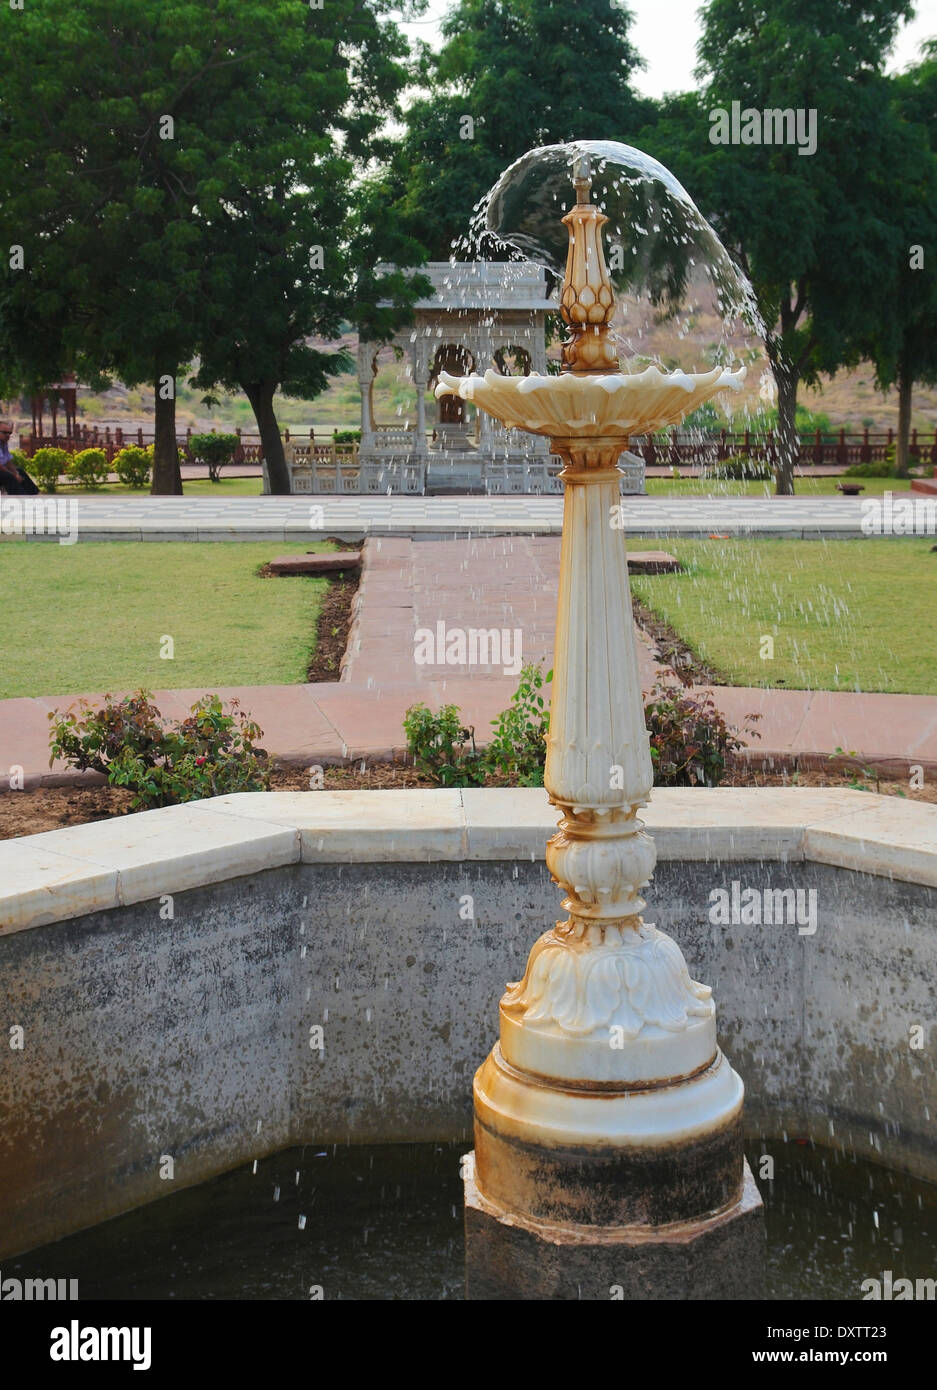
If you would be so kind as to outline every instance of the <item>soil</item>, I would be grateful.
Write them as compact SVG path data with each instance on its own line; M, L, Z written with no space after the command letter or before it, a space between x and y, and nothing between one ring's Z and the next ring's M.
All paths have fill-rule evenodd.
M353 603L358 588L359 576L357 570L340 573L330 579L329 588L319 613L316 645L307 667L306 682L334 682L339 680L342 659L347 645L348 633L352 618Z
M0 793L0 839L8 839L131 813L132 794L122 789L87 784L68 787L45 787L30 791ZM738 786L784 786L849 788L857 785L882 794L900 795L917 802L937 803L937 777L925 783L923 788L910 791L907 782L883 781L876 787L873 780L855 781L850 775L827 772L766 773L740 765L730 769L725 785ZM358 763L324 768L324 790L368 790L425 787L434 785L408 764L380 762ZM271 790L309 790L308 771L301 767L281 767L271 771Z
M632 593L633 613L638 626L651 638L657 660L663 665L672 669L684 685L727 685L731 683L727 677L703 661L698 655L675 631Z
M360 569L356 568L325 576L329 581L329 587L319 613L315 648L307 666L306 681L310 683L339 681L341 663L347 644L347 637L352 618L352 609L360 578ZM329 536L329 541L338 549L360 552L362 544ZM262 578L278 578L266 563L256 571Z

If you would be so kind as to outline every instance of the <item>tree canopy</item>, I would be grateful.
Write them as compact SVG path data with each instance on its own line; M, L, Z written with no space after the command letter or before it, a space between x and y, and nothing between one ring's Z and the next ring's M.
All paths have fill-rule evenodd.
M272 401L277 390L311 399L351 361L335 343L349 322L381 341L401 326L426 281L378 266L413 267L430 255L442 259L468 230L474 206L508 164L532 147L578 138L615 139L639 145L675 170L751 280L767 327L767 352L778 383L779 491L792 491L797 387L870 356L883 387L897 382L906 439L912 382L937 379L937 291L927 241L937 213L937 46L906 74L888 79L883 64L911 0L709 0L701 11L700 91L655 102L637 97L630 82L640 60L631 41L632 13L616 0L586 0L574 9L555 0L457 0L445 18L439 53L421 48L416 64L385 0L188 0L46 0L1 12L7 60L0 88L0 186L7 239L0 285L0 393L36 388L70 368L95 387L116 376L128 385L150 382L157 394L155 491L179 489L173 383L187 369L204 392L242 388L254 407L274 490L287 490L288 476ZM730 110L815 115L815 142L713 143L714 123Z
M23 246L23 269L8 268L0 292L0 373L8 384L35 385L69 365L93 380L115 373L128 385L152 381L158 398L154 491L178 490L173 385L177 373L196 353L202 357L201 381L262 385L265 417L257 420L271 441L272 381L313 394L345 359L305 347L309 335L330 335L353 303L360 258L348 235L356 220L357 170L386 151L382 131L406 79L406 41L382 16L386 0L330 0L320 9L285 0L108 0L46 0L6 19L8 66L0 91L0 181L9 236ZM289 488L281 450L274 447L268 462L275 491Z
M704 90L663 103L658 120L642 134L647 148L681 178L753 284L767 331L766 350L778 387L778 423L781 453L777 479L778 492L791 493L796 452L795 410L798 385L858 361L870 320L888 311L886 281L905 232L891 210L886 192L890 179L912 173L915 154L908 147L902 122L896 118L883 65L900 22L912 13L908 0L829 0L821 7L803 0L711 0L702 13L702 34L698 49ZM797 143L713 143L714 110L730 111L733 101L742 109L815 112L816 148L801 154Z
M404 135L394 158L399 214L406 230L422 242L436 259L449 259L451 243L467 234L474 206L509 164L532 147L579 138L623 138L645 119L651 105L637 97L630 85L631 74L643 64L629 38L633 14L617 0L583 0L574 7L557 0L459 0L442 23L444 42L438 54L423 53L419 73L422 95L406 110Z
M888 311L877 315L869 324L863 351L875 364L877 382L883 390L897 385L899 402L896 463L899 476L908 470L912 391L915 383L937 384L937 261L929 238L937 221L937 40L926 45L920 62L892 80L892 94L896 117L901 124L903 145L901 156L890 169L890 177L883 193L889 217L901 230L885 273Z

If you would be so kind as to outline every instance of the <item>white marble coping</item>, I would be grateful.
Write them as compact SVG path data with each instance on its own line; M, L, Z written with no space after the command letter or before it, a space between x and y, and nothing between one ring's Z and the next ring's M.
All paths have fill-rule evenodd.
M243 793L101 821L0 842L0 933L9 933L291 864L544 859L545 842L559 819L542 789L408 789L404 790ZM850 790L795 788L660 789L643 815L661 861L814 861L937 888L937 806Z

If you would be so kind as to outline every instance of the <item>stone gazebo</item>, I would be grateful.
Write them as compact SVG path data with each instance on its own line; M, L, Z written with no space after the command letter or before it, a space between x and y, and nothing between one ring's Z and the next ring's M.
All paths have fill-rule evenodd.
M419 269L434 285L434 295L415 304L413 321L388 344L361 341L357 356L357 377L361 392L361 446L292 442L285 447L293 492L370 494L561 493L561 458L551 455L547 439L507 429L469 402L452 397L426 400L442 372L460 376L492 370L508 376L547 373L546 315L559 307L549 294L544 270L526 262L431 262ZM375 406L374 384L382 347L392 347L403 362L413 392L405 410L387 420ZM622 493L644 493L644 461L637 453L621 454Z
M381 482L361 490L405 492L560 492L546 442L507 430L466 402L447 397L427 407L426 393L434 387L441 372L468 374L494 370L507 375L547 373L545 315L557 306L548 296L545 273L535 266L505 262L430 263L420 269L433 283L435 295L415 303L415 321L396 336L391 345L406 357L414 390L413 407L394 421L376 419L373 388L380 345L363 341L358 348L358 379L361 390L361 440L359 454L362 476L375 475Z

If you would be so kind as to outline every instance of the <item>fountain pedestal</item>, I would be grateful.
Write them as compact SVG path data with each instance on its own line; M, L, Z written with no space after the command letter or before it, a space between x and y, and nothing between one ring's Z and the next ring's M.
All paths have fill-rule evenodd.
M523 979L509 988L500 1004L500 1040L474 1077L475 1151L465 1177L469 1297L608 1298L613 1285L624 1299L758 1296L762 1240L761 1205L742 1153L742 1082L718 1048L711 989L692 980L678 944L641 918L656 851L637 814L650 798L653 775L636 654L616 461L632 432L659 429L733 381L719 372L668 378L653 368L638 376L621 376L607 333L613 302L599 233L606 219L589 200L588 171L580 169L574 182L579 200L565 217L570 245L561 306L571 332L564 349L565 372L556 377L455 379L442 375L437 392L456 391L508 424L550 436L552 451L563 458L564 510L551 710L544 783L562 818L546 850L547 867L563 892L567 915L533 945Z
M762 1202L747 1163L741 1196L726 1212L660 1228L588 1226L537 1222L484 1196L471 1172L473 1155L467 1155L463 1166L466 1254L466 1297L473 1301L533 1300L540 1301L756 1300L763 1297L764 1227Z
M552 448L566 458L564 519L546 789L563 817L545 855L569 916L534 943L523 980L509 987L500 1005L500 1040L474 1078L475 1152L465 1180L468 1291L474 1297L591 1298L753 1297L763 1242L761 1203L742 1154L742 1083L718 1048L711 989L692 980L678 945L640 916L657 855L636 813L647 803L653 779L634 644L625 547L609 518L618 501L617 441L553 439Z

